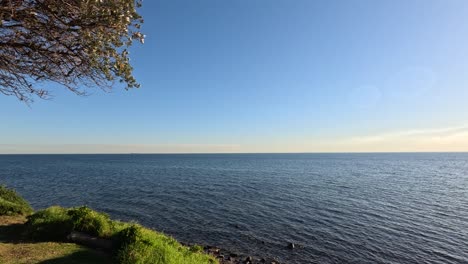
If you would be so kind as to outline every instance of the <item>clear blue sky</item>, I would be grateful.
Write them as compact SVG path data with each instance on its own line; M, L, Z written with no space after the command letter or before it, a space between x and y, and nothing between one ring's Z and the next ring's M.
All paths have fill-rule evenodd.
M357 151L468 151L468 0L443 1L419 0L364 1L252 0L221 1L217 0L185 1L176 0L154 1L145 0L140 10L145 20L143 31L147 36L144 45L135 44L131 51L131 57L141 88L127 91L117 87L109 94L96 89L90 97L80 97L54 87L55 98L45 101L37 100L29 107L10 97L0 96L0 153L157 152L291 152Z

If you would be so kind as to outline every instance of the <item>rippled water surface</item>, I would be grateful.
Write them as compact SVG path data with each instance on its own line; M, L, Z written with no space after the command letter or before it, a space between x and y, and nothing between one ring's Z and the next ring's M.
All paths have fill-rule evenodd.
M113 218L136 221L171 235L182 241L213 245L252 255L275 257L287 263L468 263L468 154L454 153L435 154L240 154L210 155L0 155L0 182L15 188L38 209L52 205L73 206L86 204L98 210L108 212ZM288 241L303 246L292 251L286 248Z

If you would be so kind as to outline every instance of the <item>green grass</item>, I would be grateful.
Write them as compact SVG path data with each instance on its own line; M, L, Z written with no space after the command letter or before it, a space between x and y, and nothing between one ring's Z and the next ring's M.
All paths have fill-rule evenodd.
M214 258L198 251L199 247L196 247L197 250L183 246L173 238L143 227L137 224L133 224L118 233L118 239L121 242L117 254L117 258L118 262L123 264L164 263L185 263L189 264L204 263L217 263Z
M65 241L67 235L73 231L82 232L90 235L113 240L115 260L119 263L124 264L152 263L157 264L199 264L218 263L212 256L202 253L199 247L190 247L183 246L173 238L166 235L149 229L134 223L127 223L111 220L108 215L94 211L87 207L65 208L54 206L37 212L29 216L26 225L27 235L34 239L42 241Z
M15 190L9 189L4 186L0 186L0 216L7 215L11 216L14 215L25 215L29 214L33 212L33 210L27 201L20 196Z
M100 252L89 249L88 248L71 243L44 242L38 243L23 243L16 244L12 243L0 243L0 263L5 264L21 264L25 263L52 264L109 264L113 262L110 257Z
M27 237L23 236L24 226L26 219L24 216L0 216L0 263L5 264L31 264L35 263L44 264L108 264L113 263L112 259L108 254L71 243L47 242L36 242L27 240Z
M111 240L113 245L112 252L114 262L122 264L207 264L218 263L216 259L212 256L205 254L200 246L185 247L171 237L134 223L126 223L113 220L106 214L95 211L87 207L66 208L54 206L33 213L31 206L13 190L0 185L0 263L110 263L110 258L104 254L103 256L95 255L99 252L74 244L66 243L68 234L74 231L85 233L92 236ZM7 241L13 237L17 241Z
M109 238L115 233L123 228L121 223L111 220L108 215L94 211L87 207L67 208L57 206L53 206L46 209L38 211L32 215L28 216L28 220L26 224L27 228L27 232L30 237L36 240L47 241L62 241L66 240L67 235L73 231L82 232L94 236L105 238Z
M68 234L73 230L73 226L67 211L65 208L54 206L55 207L50 207L44 210L41 210L29 216L26 225L26 230L28 237L34 240L43 241L65 241Z

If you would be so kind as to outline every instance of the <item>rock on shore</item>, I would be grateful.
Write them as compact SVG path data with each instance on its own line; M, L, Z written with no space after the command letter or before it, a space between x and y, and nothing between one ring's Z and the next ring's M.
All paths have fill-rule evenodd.
M212 246L204 246L203 249L204 252L213 256L218 260L220 264L285 264L276 259L272 258L263 257L257 257L240 254L235 253L227 250ZM188 246L193 246L189 243L182 243L183 245Z
M210 254L216 257L221 264L284 264L275 259L269 258L262 258L244 255L234 253L226 250L211 246L204 246L204 252Z

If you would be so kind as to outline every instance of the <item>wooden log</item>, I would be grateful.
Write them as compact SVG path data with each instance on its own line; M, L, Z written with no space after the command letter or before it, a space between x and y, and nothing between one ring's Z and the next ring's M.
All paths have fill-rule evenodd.
M110 240L91 236L84 233L76 232L71 232L67 237L69 240L75 243L79 244L93 248L98 248L107 250L111 250L113 246L113 242Z

